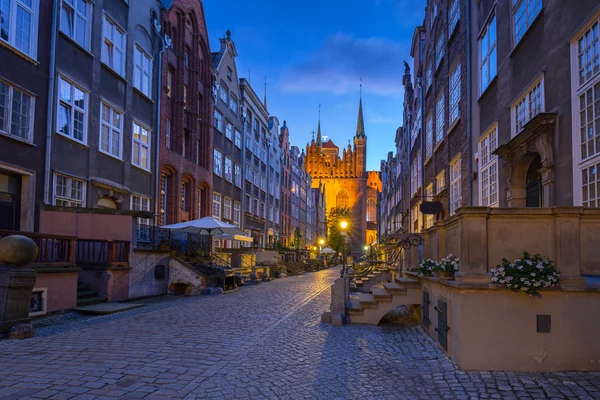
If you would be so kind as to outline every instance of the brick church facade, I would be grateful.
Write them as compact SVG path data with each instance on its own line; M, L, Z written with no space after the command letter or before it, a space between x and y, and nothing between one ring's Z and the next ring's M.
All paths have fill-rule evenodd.
M317 138L312 140L306 149L305 169L312 179L312 188L323 188L325 193L325 206L328 214L334 207L345 207L349 209L352 217L349 223L349 233L351 250L353 255L361 254L365 245L377 238L372 235L377 230L369 230L369 238L367 234L368 227L376 223L376 195L368 199L369 189L368 180L369 176L366 169L367 137L365 133L361 98L359 107L356 134L353 139L354 147L348 144L347 148L343 148L340 157L340 149L332 140L322 141L320 121L318 125ZM368 218L368 208L372 209L372 218Z

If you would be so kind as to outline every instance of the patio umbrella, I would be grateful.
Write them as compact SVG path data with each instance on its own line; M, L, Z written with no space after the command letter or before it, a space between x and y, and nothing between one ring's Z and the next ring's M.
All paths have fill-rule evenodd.
M333 249L326 247L321 250L321 253L330 254L334 254L336 253Z
M217 239L226 240L234 240L238 241L252 243L254 238L240 234L218 234L215 236Z
M205 234L209 235L209 240L211 247L211 253L212 251L212 234L219 234L242 235L244 233L234 225L223 222L213 217L205 217L200 219L184 222L163 226L162 228L174 231L198 234Z

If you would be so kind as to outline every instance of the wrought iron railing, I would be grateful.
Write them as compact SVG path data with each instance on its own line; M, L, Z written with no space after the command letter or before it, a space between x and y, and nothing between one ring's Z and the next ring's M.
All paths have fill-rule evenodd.
M48 264L61 263L75 263L75 243L77 239L76 237L64 236L26 232L2 230L0 232L0 238L12 235L23 235L32 239L38 245L38 255L32 263L44 263Z

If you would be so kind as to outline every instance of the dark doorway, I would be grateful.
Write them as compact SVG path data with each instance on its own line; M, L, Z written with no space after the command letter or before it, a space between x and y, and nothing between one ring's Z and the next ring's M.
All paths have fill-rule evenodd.
M532 162L527 173L526 190L526 207L543 207L542 194L541 173L540 171L543 167L539 154Z
M20 230L20 226L21 182L21 177L17 175L9 175L0 173L0 229L5 230L12 230L16 231Z

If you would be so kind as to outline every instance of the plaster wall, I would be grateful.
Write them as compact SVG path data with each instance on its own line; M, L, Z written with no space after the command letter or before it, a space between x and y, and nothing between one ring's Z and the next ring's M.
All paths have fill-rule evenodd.
M600 371L600 343L597 339L597 333L600 329L600 320L589 317L600 312L600 292L594 291L544 290L540 300L499 287L475 289L464 289L439 283L432 279L422 279L423 289L428 291L430 296L429 312L431 325L424 330L437 341L438 313L434 308L440 298L448 303L448 354L462 370L496 370L545 372L569 370L580 371ZM551 315L550 333L537 333L537 315Z
M134 250L130 256L130 264L131 268L129 276L129 294L130 298L134 298L167 294L168 286L168 273L169 255L166 253L162 253L142 251L138 251ZM159 280L155 279L154 270L157 265L166 265L166 270L165 279Z
M41 210L40 215L40 232L43 233L67 236L74 236L85 239L107 240L111 241L115 240L132 241L133 217L125 215L95 214L86 213L64 212Z
M107 297L109 301L119 301L126 300L129 296L129 268L91 268L87 269L83 269L79 274L79 279L88 285L92 289Z
M47 288L46 312L51 312L68 309L76 307L77 301L77 286L78 270L71 270L65 269L65 272L57 273L46 273L39 271L34 288Z

